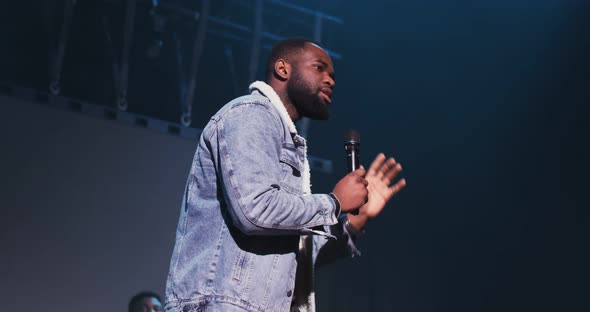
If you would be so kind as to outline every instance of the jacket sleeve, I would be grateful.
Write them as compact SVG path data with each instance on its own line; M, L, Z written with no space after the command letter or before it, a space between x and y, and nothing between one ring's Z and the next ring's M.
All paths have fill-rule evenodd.
M344 224L347 217L346 214L341 215L337 224L330 226L324 226L324 230L337 239L328 239L327 237L317 236L313 236L313 252L312 254L314 266L319 267L332 262L339 258L360 256L361 252L358 248L357 237L348 232Z
M283 189L280 185L282 170L279 162L283 139L283 126L279 119L265 106L259 103L242 103L233 107L217 120L216 128L218 151L217 160L221 182L230 215L235 226L247 235L285 235L310 233L313 227L333 225L337 223L335 202L326 194L297 195Z

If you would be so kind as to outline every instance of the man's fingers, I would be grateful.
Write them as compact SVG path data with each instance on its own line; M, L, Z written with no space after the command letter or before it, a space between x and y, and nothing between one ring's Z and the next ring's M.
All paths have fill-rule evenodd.
M405 179L402 179L389 188L390 192L390 197L396 194L397 193L406 186L407 183Z
M375 175L379 172L378 171L386 157L385 156L383 153L379 153L376 157L371 164L369 168L368 174L371 175Z
M391 183L392 180L402 171L402 167L401 164L397 163L386 172L384 176L384 182L387 184Z
M387 175L390 170L391 169L396 167L396 162L394 158L392 157L386 161L384 162L378 172L378 177L387 176Z

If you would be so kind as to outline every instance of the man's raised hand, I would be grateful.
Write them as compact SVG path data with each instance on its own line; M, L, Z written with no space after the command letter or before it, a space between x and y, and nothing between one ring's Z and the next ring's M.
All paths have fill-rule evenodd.
M401 164L397 163L393 157L386 160L386 157L382 152L376 156L364 178L368 181L368 201L360 209L360 214L364 215L369 219L376 217L383 209L388 201L397 193L406 186L406 179L401 179L391 186L392 182L402 169Z

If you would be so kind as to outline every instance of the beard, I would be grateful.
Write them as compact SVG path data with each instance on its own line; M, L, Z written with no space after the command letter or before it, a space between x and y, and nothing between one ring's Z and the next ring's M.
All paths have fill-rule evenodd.
M287 84L287 95L301 116L317 120L327 120L330 115L330 111L328 105L321 100L320 95L320 88L314 88L308 83L294 70L291 77Z

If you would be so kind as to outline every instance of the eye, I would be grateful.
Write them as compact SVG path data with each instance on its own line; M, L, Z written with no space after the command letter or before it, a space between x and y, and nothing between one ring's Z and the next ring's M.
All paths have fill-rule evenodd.
M324 68L323 65L315 64L317 65L312 65L320 72L322 72Z

